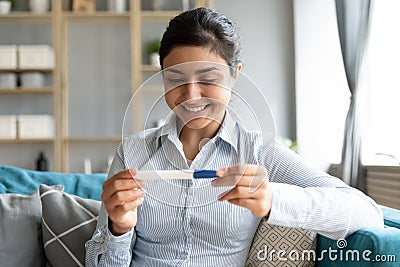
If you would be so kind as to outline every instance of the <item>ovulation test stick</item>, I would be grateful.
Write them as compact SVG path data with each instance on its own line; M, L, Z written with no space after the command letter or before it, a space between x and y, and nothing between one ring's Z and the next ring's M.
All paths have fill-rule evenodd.
M136 179L143 180L151 180L172 179L198 179L213 178L217 178L218 176L216 174L216 170L153 170L151 171L143 170L141 171L137 171L136 175L134 175L135 180Z

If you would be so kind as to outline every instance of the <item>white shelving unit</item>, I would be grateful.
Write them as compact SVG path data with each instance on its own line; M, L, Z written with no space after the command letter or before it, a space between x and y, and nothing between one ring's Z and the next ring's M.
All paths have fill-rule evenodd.
M26 155L32 158L42 146L49 156L52 171L69 172L82 172L84 158L91 158L93 172L103 171L108 158L113 155L118 144L121 140L123 112L131 96L137 92L134 102L133 131L142 131L148 100L162 92L162 87L152 86L143 91L136 92L146 77L158 71L159 68L147 64L143 59L145 43L144 34L153 34L145 31L146 25L158 26L161 33L169 20L182 10L143 10L141 0L129 0L129 11L122 13L114 13L102 10L91 13L77 13L67 10L68 0L52 0L50 12L38 15L25 11L20 11L0 16L0 24L26 25L37 24L51 25L51 42L55 55L55 69L39 70L52 76L52 85L41 88L20 88L16 90L0 90L0 100L8 98L27 98L33 103L38 98L51 98L51 109L55 120L54 138L47 139L0 140L0 147L5 147L9 151L20 145L17 150L30 152ZM18 162L18 157L4 155L0 153L0 158L6 157L10 159L1 163L27 168L34 168L25 161ZM212 6L212 0L193 0L191 6ZM0 109L0 115L7 115L7 111ZM23 70L9 70L17 73ZM160 38L156 33L152 38Z
M54 48L56 58L54 68L48 69L2 69L0 72L13 72L19 75L25 72L35 71L51 77L51 85L47 85L41 88L23 88L19 87L15 89L0 89L0 115L40 114L43 109L54 117L54 138L21 139L18 137L15 139L0 139L0 164L14 165L19 167L28 168L34 168L34 163L39 151L44 151L47 155L50 161L51 170L60 170L61 166L61 137L59 129L61 125L60 114L60 90L59 75L60 71L57 57L60 41L58 31L58 17L57 12L58 0L52 0L52 10L43 14L36 14L26 11L16 11L4 15L0 15L1 38L0 45L17 45L46 44L50 45Z

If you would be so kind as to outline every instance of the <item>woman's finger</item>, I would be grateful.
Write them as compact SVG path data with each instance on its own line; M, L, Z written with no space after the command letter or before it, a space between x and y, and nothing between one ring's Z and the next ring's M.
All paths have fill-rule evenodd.
M125 169L115 174L104 182L103 185L103 189L113 183L115 180L120 179L132 179L132 172L136 173L135 171L131 171L134 169Z
M270 211L272 203L272 192L268 187L268 183L263 183L256 191L250 192L248 187L243 187L239 186L227 191L218 198L219 201L227 201L232 204L247 208L256 216L259 217L267 216Z
M133 169L125 169L115 174L104 182L103 185L103 189L111 184L116 180L121 179L133 179L135 176L137 172L137 169L135 168L131 168ZM134 179L137 185L140 185L137 187L142 187L145 185L145 181L141 180L138 180Z
M103 188L103 193L102 197L105 199L109 199L110 198L116 193L120 191L134 190L140 188L139 186L134 179L127 179L121 178L123 179L117 179Z
M220 177L232 175L240 175L244 176L251 175L253 176L265 172L265 168L261 166L252 164L238 164L229 167L225 167L218 170L217 171L217 175Z
M144 199L145 198L141 197L129 202L127 202L114 208L113 213L116 216L123 216L126 212L130 211L134 211L143 203Z
M243 186L237 186L220 195L218 198L219 201L223 201L228 200L240 198L248 198L257 199L263 196L262 190L258 190L254 191L249 190L249 187Z
M225 176L214 179L211 183L212 186L234 186L238 184L239 182L242 184L246 184L248 179L251 179L251 177L247 177L242 175L228 175L230 176ZM250 181L247 182L250 184Z
M257 188L261 183L267 180L267 175L266 173L263 175L230 175L221 177L214 179L211 183L212 186L245 186L250 187L253 189Z
M263 167L258 165L250 164L239 164L228 167L225 167L217 170L217 174L218 178L212 181L211 186L234 186L241 185L250 187L250 190L254 191L266 180L268 179L267 170Z
M105 199L107 198L102 199L108 209L112 209L121 204L133 201L137 199L145 196L145 192L139 189L135 189L133 190L119 191L114 194L111 198Z
M135 212L138 207L143 203L144 199L145 198L138 198L136 200L124 203L125 204L120 205L109 211L107 211L110 218L114 223L120 223L124 220L126 215L130 212Z

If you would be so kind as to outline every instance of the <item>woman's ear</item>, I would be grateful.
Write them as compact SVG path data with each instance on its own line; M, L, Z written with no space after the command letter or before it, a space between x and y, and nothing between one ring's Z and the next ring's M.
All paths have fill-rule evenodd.
M235 74L232 78L232 83L230 87L233 88L239 76L239 72L241 71L243 67L242 63L238 63Z
M239 63L237 67L237 72L240 72L241 71L243 67L242 63Z
M242 63L238 63L234 79L236 80L238 78L239 74L239 73L242 69L243 67Z

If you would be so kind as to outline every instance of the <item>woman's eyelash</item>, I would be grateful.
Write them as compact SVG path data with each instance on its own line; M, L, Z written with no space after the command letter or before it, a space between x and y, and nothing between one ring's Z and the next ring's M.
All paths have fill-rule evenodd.
M169 81L167 82L172 83L182 83L182 84L186 82L184 81L186 80L177 78L175 79L171 78L167 80ZM213 83L217 81L217 79L213 78L215 79L202 79L196 82L205 83Z
M182 79L169 79L167 80L171 83L182 83L185 81Z
M200 80L200 82L207 83L213 83L218 79L204 79Z

